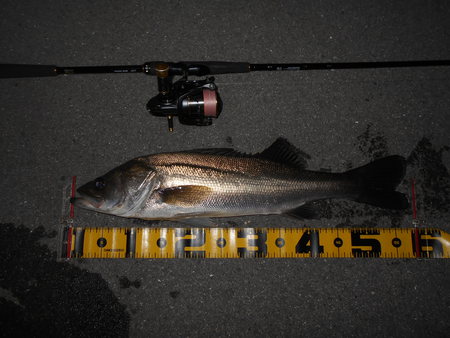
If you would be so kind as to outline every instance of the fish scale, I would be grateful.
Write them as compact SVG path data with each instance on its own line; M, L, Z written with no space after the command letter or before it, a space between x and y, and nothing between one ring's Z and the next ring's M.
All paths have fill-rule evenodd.
M157 154L136 158L114 169L102 176L78 189L79 196L75 199L76 205L93 210L119 216L152 220L178 220L190 218L213 217L227 217L263 214L288 214L309 219L314 214L306 204L316 200L334 198L345 198L386 208L403 209L408 205L406 196L394 190L403 178L405 171L405 160L399 156L391 156L343 173L334 173L305 170L294 147L284 139L279 139L261 153L253 155L242 154L229 149L209 149Z
M308 172L303 172L303 179L297 171L286 170L292 177L285 176L281 179L278 174L272 175L277 171L266 172L264 177L252 174L246 175L235 172L228 172L214 177L214 173L221 170L216 167L191 168L178 163L178 158L176 166L166 166L171 169L165 171L166 177L161 185L167 187L193 185L209 186L214 191L209 197L199 204L198 208L204 208L205 212L210 209L216 212L220 209L227 208L229 214L252 214L256 212L260 214L268 214L279 213L274 208L282 203L287 204L286 208L294 208L304 203L302 193L328 190L331 195L333 185L329 182L335 182L337 174L317 173L315 182ZM246 171L252 173L257 172L246 162ZM240 159L229 159L234 163L239 162ZM342 196L342 189L337 193ZM317 179L322 175L322 180Z

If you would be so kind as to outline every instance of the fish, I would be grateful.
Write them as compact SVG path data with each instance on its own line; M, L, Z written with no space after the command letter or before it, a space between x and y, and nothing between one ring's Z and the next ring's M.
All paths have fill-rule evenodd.
M147 220L162 220L178 221L254 215L284 214L303 219L317 218L313 203L318 200L329 199L346 199L382 208L400 210L408 208L408 200L404 194L396 190L404 177L406 169L406 161L402 156L394 155L381 158L357 168L342 172L307 171L301 151L283 138L278 138L273 144L263 151L254 155L242 153L230 148L199 149L195 150L156 154L135 158L78 188L77 195L72 202L78 207L117 216Z

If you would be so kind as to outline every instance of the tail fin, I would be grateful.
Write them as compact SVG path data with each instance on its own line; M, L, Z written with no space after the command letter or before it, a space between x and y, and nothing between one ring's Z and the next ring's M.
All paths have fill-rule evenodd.
M403 157L393 155L377 160L358 168L347 171L345 174L356 180L361 188L361 192L355 200L359 202L370 204L378 207L390 209L404 209L408 207L408 201L405 195L395 190L404 177L406 170L406 162Z

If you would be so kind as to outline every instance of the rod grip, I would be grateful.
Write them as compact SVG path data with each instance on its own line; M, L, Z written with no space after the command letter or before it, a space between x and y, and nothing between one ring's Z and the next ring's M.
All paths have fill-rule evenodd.
M58 75L57 71L57 67L53 65L41 65L19 64L0 64L0 78L14 78L35 77L39 77L54 76Z
M201 64L206 66L209 68L210 74L217 74L238 73L245 73L250 72L250 63L242 62L232 62L212 61L208 61L204 62L201 62Z

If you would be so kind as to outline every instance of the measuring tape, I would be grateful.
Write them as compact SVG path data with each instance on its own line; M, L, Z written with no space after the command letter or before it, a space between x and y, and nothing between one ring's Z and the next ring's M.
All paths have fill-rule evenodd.
M374 257L383 258L450 258L450 234L437 229L415 228L383 228L377 229L319 228L162 228L140 227L134 228L94 227L66 227L60 258L226 258L305 258L309 257L342 258Z
M74 211L72 203L68 207L69 196L75 196L76 177L72 177L63 191L62 227L60 233L61 245L57 254L60 259L77 258L243 258L352 258L367 257L390 258L450 258L450 234L438 229L418 227L415 198L415 180L412 181L413 228L262 228L180 228L176 227L166 228L138 227L125 228L113 227L81 227L73 226L74 218Z

